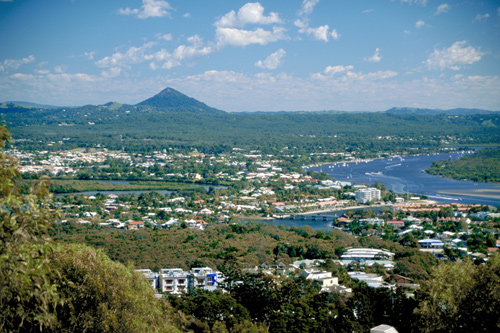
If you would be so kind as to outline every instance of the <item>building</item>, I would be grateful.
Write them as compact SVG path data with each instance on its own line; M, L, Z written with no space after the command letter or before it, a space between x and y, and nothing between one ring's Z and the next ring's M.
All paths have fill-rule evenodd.
M357 190L355 193L355 199L360 203L372 202L381 199L381 191L375 188L364 188Z
M431 239L422 239L424 240L419 240L418 242L421 247L421 248L428 249L442 249L444 245L444 244L441 240Z
M393 229L397 229L399 230L404 228L405 226L405 222L401 220L389 220L387 223L387 225L391 227Z
M322 292L338 292L347 293L352 292L352 289L338 284L338 277L333 277L331 272L310 270L304 269L300 275L304 277L308 280L312 280L316 284L320 286Z
M159 276L159 287L162 293L177 294L181 294L187 292L188 289L195 288L201 288L212 291L217 289L218 284L223 280L221 272L215 271L208 267L203 267L201 268L194 268L190 271L185 271L180 268L166 269L161 269Z
M154 289L157 289L158 287L159 274L157 273L152 272L150 269L137 269L136 272L143 274L150 284Z
M361 226L370 225L379 226L383 226L384 224L384 220L380 218L367 218L365 219L360 219L359 221L359 225Z
M355 260L359 261L387 259L391 260L395 254L387 250L382 249L362 248L350 248L342 254L341 259L344 260Z

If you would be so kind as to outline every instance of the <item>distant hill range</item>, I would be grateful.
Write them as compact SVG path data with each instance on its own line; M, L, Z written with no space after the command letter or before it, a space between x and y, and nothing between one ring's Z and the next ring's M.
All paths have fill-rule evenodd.
M162 91L154 96L143 101L135 105L138 106L147 106L154 107L160 109L174 109L177 111L188 111L206 113L213 114L220 113L224 113L226 112L207 106L206 104L195 99L187 96L174 89L170 88L167 88Z
M19 101L8 101L6 102L0 103L0 108L6 108L14 106L19 106L27 108L39 108L54 109L61 108L60 106L48 105L40 104L31 102Z
M454 115L452 114L459 115L485 114L494 113L499 113L500 111L492 111L480 109L474 109L458 108L445 110L439 109L428 109L418 108L398 107L394 107L384 112L389 113L398 114L402 114L409 115L407 114L426 115L447 114Z
M168 87L152 97L134 105L140 110L147 110L151 111L155 110L162 111L187 112L210 114L226 114L227 112L211 107L172 88ZM492 111L480 109L474 109L458 108L445 110L439 109L409 108L411 107L395 107L388 110L379 112L369 112L372 113L385 113L407 115L436 115L440 114L461 115L489 114L494 113L500 113L500 111ZM46 105L22 101L9 101L0 104L0 109L19 108L31 109L32 108L57 109L64 108L61 106ZM273 112L267 111L237 112L243 114L254 113L252 114L272 113L276 114L305 113L330 114L357 113L364 113L369 111L350 111L328 110L319 110L317 111L285 111ZM131 107L115 102L110 102L99 106L88 105L80 107L63 107L66 108L105 107L111 109L117 109L121 107Z

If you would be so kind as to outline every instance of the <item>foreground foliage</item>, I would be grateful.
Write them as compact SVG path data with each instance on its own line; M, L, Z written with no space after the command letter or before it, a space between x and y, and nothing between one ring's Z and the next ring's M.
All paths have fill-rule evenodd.
M50 209L51 197L48 191L47 181L43 179L30 188L28 194L21 194L17 182L19 175L14 161L0 152L0 328L1 332L30 332L34 331L57 332L140 332L148 331L167 332L178 331L172 321L174 317L167 303L156 299L151 288L145 280L134 272L132 268L113 262L100 251L81 245L57 245L47 236L49 227L53 224L57 213ZM9 138L9 133L0 126L0 145Z

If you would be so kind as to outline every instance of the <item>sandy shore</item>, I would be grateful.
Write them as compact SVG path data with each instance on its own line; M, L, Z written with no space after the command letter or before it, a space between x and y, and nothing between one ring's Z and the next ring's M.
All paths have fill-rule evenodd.
M446 190L438 191L438 193L442 194L461 195L465 195L474 197L489 198L500 199L500 188L498 189L477 189L469 190L465 192L464 191L460 191Z

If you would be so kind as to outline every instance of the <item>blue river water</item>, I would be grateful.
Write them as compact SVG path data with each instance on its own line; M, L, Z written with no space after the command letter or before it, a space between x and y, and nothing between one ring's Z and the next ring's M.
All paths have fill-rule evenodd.
M387 159L377 159L370 161L354 163L341 163L318 166L312 168L313 170L326 172L333 179L352 182L354 184L363 184L372 185L377 181L398 194L422 194L439 203L451 203L476 204L500 206L500 183L476 183L469 181L460 181L426 174L425 170L435 161L461 158L466 153L449 153L414 156L394 157Z
M405 196L407 193L425 195L438 203L456 203L489 205L500 207L500 184L492 183L476 183L468 181L460 181L429 175L424 171L435 161L461 158L465 153L448 153L405 157L395 157L387 159L376 159L371 161L329 164L311 167L312 170L326 172L331 178L341 181L347 181L353 184L361 184L372 185L378 181L389 189L393 189L395 193ZM315 229L331 229L333 218L344 213L344 211L332 212L317 214L316 219L312 220L312 215L305 218L297 214L294 219L289 218L270 220L259 220L274 225L283 225L287 227L299 227L307 225ZM376 207L366 207L377 212Z

